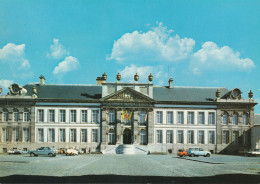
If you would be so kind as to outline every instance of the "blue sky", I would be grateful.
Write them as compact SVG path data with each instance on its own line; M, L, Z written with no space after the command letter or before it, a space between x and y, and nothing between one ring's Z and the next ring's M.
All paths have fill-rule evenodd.
M135 71L139 73L141 82L147 82L147 77L151 72L154 76L154 85L167 85L168 77L173 77L175 86L225 87L229 89L238 88L242 90L244 98L248 98L247 94L250 89L254 92L254 100L260 102L259 70L260 64L260 10L260 1L221 0L213 1L200 0L178 1L173 0L167 1L144 1L140 0L134 1L61 1L57 0L47 1L26 1L0 0L0 85L6 93L8 86L12 83L23 85L32 82L38 82L39 75L44 75L48 84L95 84L95 78L105 72L108 76L108 81L116 81L116 73L121 72L123 81L132 81ZM260 112L259 104L255 109L256 114Z

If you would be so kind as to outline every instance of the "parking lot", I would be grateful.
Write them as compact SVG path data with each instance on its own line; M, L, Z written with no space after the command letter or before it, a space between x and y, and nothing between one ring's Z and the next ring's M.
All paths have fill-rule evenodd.
M173 183L256 183L260 183L260 157L247 157L237 156L213 155L210 157L190 157L180 158L175 155L101 155L97 154L73 156L58 155L55 157L46 157L42 156L36 157L31 157L28 155L3 155L0 155L0 183L11 182L43 183L48 182L76 183L87 182L107 182L111 183L118 182L131 183L135 182L140 183L146 182Z

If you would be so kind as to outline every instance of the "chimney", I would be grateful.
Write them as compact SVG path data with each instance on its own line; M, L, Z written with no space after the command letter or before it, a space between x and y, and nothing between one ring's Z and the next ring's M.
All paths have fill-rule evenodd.
M101 85L102 83L106 81L107 77L106 73L104 72L102 75L102 77L97 77L96 79L96 83L97 85Z
M170 78L168 82L169 82L169 87L170 89L173 88L173 78Z
M41 86L44 86L45 84L45 79L43 75L42 75L39 77L40 79L39 85Z

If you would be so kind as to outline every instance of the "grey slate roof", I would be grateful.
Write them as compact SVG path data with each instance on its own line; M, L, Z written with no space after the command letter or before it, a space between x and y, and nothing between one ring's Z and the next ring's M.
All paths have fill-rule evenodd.
M33 86L36 86L37 90L37 96L40 100L41 98L52 99L97 99L101 98L102 94L102 87L100 86L92 85L94 86L78 85L49 85L47 84L43 86L39 86L38 84L34 85L35 84L28 84L23 87L27 90L27 95L33 95L32 90Z
M37 89L37 95L38 99L94 99L101 99L102 95L102 86L96 85L89 86L85 85L51 85L47 84L43 86L39 86L39 84L28 84L23 87L27 90L27 95L32 95L32 89L35 85ZM217 88L195 87L177 87L169 88L163 86L159 87L153 86L153 96L155 101L184 101L205 102L209 102L216 98L215 95L216 90L219 89L222 97L223 96L230 91L225 88Z
M225 94L229 92L229 90L225 88L221 88L193 87L175 87L171 88L165 87L155 87L154 86L153 91L154 100L159 101L185 101L208 102L214 100L212 99L216 99L215 92L216 94L217 89L219 89L220 93L220 97L224 96Z
M254 125L260 125L260 114L255 114L254 119Z

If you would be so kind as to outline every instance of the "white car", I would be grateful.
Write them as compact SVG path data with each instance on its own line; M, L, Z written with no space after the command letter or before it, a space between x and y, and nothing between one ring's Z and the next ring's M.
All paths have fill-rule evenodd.
M260 156L260 149L254 149L250 151L246 154L250 157L253 156Z
M65 153L67 155L65 156L72 155L74 156L79 154L79 152L77 150L73 149L67 149Z

